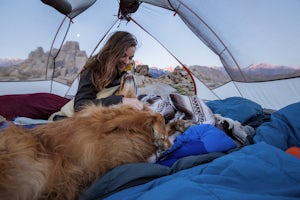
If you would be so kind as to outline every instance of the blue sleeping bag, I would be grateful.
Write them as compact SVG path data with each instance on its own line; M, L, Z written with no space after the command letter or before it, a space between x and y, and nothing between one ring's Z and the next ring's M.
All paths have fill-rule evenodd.
M247 122L248 120L252 118L260 115L264 112L262 106L257 103L245 98L239 97L231 97L221 100L217 100L206 102L207 106L213 111L213 113L222 115L223 117L227 117L238 121L243 124Z
M299 169L300 163L300 159L288 154L281 150L263 142L257 144L246 146L239 150L216 159L206 164L200 165L166 176L158 178L145 184L129 188L116 193L106 198L108 200L117 200L121 199L132 200L174 199L187 200L193 199L210 200L229 200L233 199L254 200L295 200L300 198L300 173ZM99 200L104 198L93 198L93 200Z
M173 146L162 154L156 163L164 165L170 166L174 163L179 159L188 156L193 155L206 154L212 152L224 152L236 147L236 145L233 140L222 131L214 126L207 124L203 124L199 125L195 125L190 127L182 134L178 136L174 142Z
M256 130L256 134L253 140L257 143L263 141L269 144L277 147L283 150L285 150L293 146L300 146L300 102L298 102L287 106L275 112L271 116L271 121L263 124Z

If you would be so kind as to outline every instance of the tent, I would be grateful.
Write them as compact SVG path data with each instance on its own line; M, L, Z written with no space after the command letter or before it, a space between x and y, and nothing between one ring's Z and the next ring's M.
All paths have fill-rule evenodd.
M88 33L90 47L87 51L89 57L94 51L97 44L111 31L122 29L132 31L136 35L148 34L147 38L143 40L139 50L141 54L147 54L146 42L151 43L157 48L164 48L170 58L189 71L194 81L196 94L202 99L209 100L222 99L233 96L238 96L253 100L266 108L277 110L300 100L299 83L300 67L298 54L300 46L298 22L300 17L297 11L300 5L297 0L281 1L251 1L241 2L232 0L224 2L212 1L168 1L164 0L154 1L149 0L143 1L126 0L122 1L76 1L69 0L61 1L52 1L42 0L41 4L46 11L52 14L46 19L55 18L58 26L60 17L64 17L57 33L54 32L56 28L52 30L52 37L49 32L47 51L55 47L59 49L72 33L72 29L82 28ZM210 80L201 79L201 74L195 74L189 67L195 67L204 65L218 68L227 77L216 86L211 87L206 83ZM77 81L74 81L73 87L64 87L59 83L50 79L52 74L48 72L47 78L50 82L42 82L48 86L47 90L60 95L73 95L76 90ZM25 90L20 88L25 82L15 82L13 86L9 83L2 81L1 86L1 95L13 91L17 94ZM209 57L215 60L210 63L201 63ZM31 82L29 87L34 91L35 85ZM163 58L150 58L158 62ZM50 60L56 56L53 51ZM93 23L82 24L88 20ZM202 52L205 45L207 53ZM80 43L80 37L75 37ZM50 66L44 66L45 70ZM51 39L55 36L53 43ZM46 21L42 23L50 23Z
M68 54L63 54L66 45L75 49L77 59L67 61L77 64L69 69L77 72L85 59L97 50L110 32L116 30L127 30L135 34L141 43L134 58L154 66L166 62L182 66L192 77L197 98L207 100L206 105L217 113L246 125L255 126L255 135L249 135L248 144L227 151L217 152L207 144L224 144L223 140L203 131L196 142L182 133L180 140L175 140L177 149L172 149L171 154L163 158L171 158L173 152L181 154L171 167L153 163L132 163L119 166L106 173L83 191L78 199L239 199L300 199L300 175L299 171L300 141L300 60L298 54L300 47L300 16L299 12L300 0L246 0L242 1L234 0L219 1L215 0L59 0L24 1L12 0L2 0L0 10L0 16L5 22L1 40L0 59L10 54L13 59L17 53L23 51L27 53L38 47L35 51L29 54L30 66L24 67L30 72L20 71L11 65L9 76L1 72L0 96L7 94L26 94L38 92L53 93L63 97L75 95L79 77L71 76L65 70L61 80L55 76L64 72L59 70L63 59L69 59ZM186 147L176 141L195 147L201 146L205 153L186 155ZM43 72L43 76L35 76L37 68ZM13 80L14 75L25 78L24 80ZM198 127L216 128L207 124ZM78 50L77 44L87 53ZM32 80L25 79L28 76L33 76ZM52 99L51 105L59 99ZM13 22L19 22L17 28ZM227 135L223 134L224 138L230 139ZM13 38L13 43L7 38ZM69 43L75 40L79 43ZM270 113L268 109L276 110ZM24 19L31 16L31 20Z

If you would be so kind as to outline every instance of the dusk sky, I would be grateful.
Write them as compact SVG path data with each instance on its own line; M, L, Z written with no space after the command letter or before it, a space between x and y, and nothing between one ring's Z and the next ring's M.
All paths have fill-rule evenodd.
M14 0L1 0L0 4L1 32L0 42L1 46L0 51L0 58L20 58L25 59L31 51L35 50L38 46L42 46L45 51L49 51L52 41L59 26L64 17L63 15L51 7L43 3L39 0L28 0L24 1ZM112 5L103 9L102 1L98 1L87 11L74 18L73 23L67 36L66 41L78 41L81 49L86 51L88 55L92 52L102 36L115 21L117 12L116 5L117 1L111 0ZM176 66L180 64L158 43L133 23L128 23L122 20L122 23L117 22L118 27L114 30L126 30L133 33L138 38L139 46L136 52L135 59L145 64L158 67ZM221 65L218 57L209 50L201 41L197 41L197 47L190 46L186 49L182 49L182 47L178 46L181 51L189 58L185 59L195 64L200 62L211 65ZM193 54L193 48L199 49L203 48L203 52L200 57L196 56L199 61L194 61ZM58 46L63 37L64 31L61 32L55 45ZM163 12L162 15L166 15L171 18L175 18L171 12ZM157 12L153 8L148 6L148 12ZM156 25L154 31L164 27ZM186 31L179 29L175 28L175 31ZM170 30L170 37L172 37L172 30ZM178 39L174 38L174 44ZM107 19L108 15L112 19ZM98 11L100 6L101 12Z

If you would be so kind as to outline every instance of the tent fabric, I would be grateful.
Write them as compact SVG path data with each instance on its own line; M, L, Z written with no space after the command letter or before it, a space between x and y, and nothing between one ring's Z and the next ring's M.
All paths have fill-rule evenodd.
M90 49L85 49L88 53L93 52L96 44L109 32L117 30L127 30L137 35L144 34L154 42L158 41L160 46L166 49L170 57L175 57L178 63L187 66L200 66L218 67L222 73L227 74L227 80L222 80L222 84L210 85L210 79L203 78L200 74L193 74L192 76L196 83L196 95L202 99L209 100L223 99L234 96L243 97L254 101L266 108L278 110L290 104L295 103L300 99L300 71L299 58L297 54L300 50L300 43L299 39L300 31L296 23L300 20L299 10L300 4L299 0L290 0L287 4L286 0L279 0L275 2L271 0L262 1L254 0L239 1L235 0L221 1L155 0L138 0L139 6L136 12L130 14L132 21L118 19L119 1L104 0L100 1L92 0L51 0L42 0L39 2L51 6L60 13L72 19L70 32L72 32L72 25L76 29L81 26L85 30L89 30L89 39ZM212 57L219 62L218 66L210 66L210 63L202 63L204 57ZM0 94L13 94L13 90L7 90L1 85L7 82L1 82ZM61 95L72 95L68 92L61 94L58 88L51 88L50 92ZM74 40L74 33L70 33L65 37ZM138 2L135 0L125 0L129 5ZM54 21L58 19L54 13L50 18ZM86 25L87 22L95 21L93 26ZM48 92L50 87L44 87L42 92ZM34 93L30 88L26 88L27 93ZM50 30L41 34L51 34ZM81 41L81 38L75 38L75 40ZM148 54L148 48L143 54ZM76 83L71 87L76 89ZM207 52L201 50L205 47ZM56 80L51 83L57 84Z
M285 50L289 51L291 46L299 51L299 40L295 43L291 40L285 40L289 44L285 44L278 40L272 41L281 48L272 50L273 46L263 45L254 45L266 42L262 33L258 34L254 28L261 29L267 24L272 25L269 30L265 28L266 34L275 34L276 29L284 28L287 21L293 21L300 18L297 14L297 9L300 5L298 1L294 0L296 8L289 8L290 14L285 16L280 16L280 20L274 22L273 16L278 14L283 6L288 6L284 0L277 1L276 4L269 0L257 4L253 1L239 2L234 0L228 2L206 1L171 0L160 1L157 4L155 0L148 0L143 2L167 8L171 6L191 30L213 51L219 56L231 78L235 81L251 81L254 77L250 78L246 73L242 71L244 68L264 62L269 62L272 64L284 64L284 62L273 62L278 59L271 56L264 58L263 50L274 56L278 53ZM286 36L290 35L294 37L296 32L300 33L295 24L290 26ZM290 65L299 69L299 61L295 56L292 60L291 56L288 61ZM254 60L251 55L247 55L248 50L255 50L263 54L257 55ZM251 34L255 34L257 41L251 41L251 47L244 38L251 38ZM247 10L255 11L255 17L246 15ZM280 59L284 61L286 54L282 53ZM229 11L234 11L237 15L228 15ZM299 73L295 74L290 74L291 77L298 76L299 78ZM264 9L264 8L268 8L269 14ZM232 19L238 15L239 19ZM257 47L262 49L253 49ZM253 24L255 20L256 24ZM244 48L242 44L245 44Z
M53 7L54 8L58 11L65 15L67 15L72 11L72 7L70 3L69 2L64 0L58 1L40 0L44 3L48 5Z
M287 3L283 0L278 0L275 4L272 0L260 1L246 1L240 2L235 0L225 1L203 1L173 0L139 0L140 4L136 12L130 14L133 20L125 22L133 26L140 26L181 62L188 66L202 63L191 63L190 59L182 55L183 47L187 44L193 46L204 44L218 57L222 66L230 79L221 86L212 88L200 76L192 75L196 79L196 92L199 97L206 100L222 99L233 96L240 96L257 102L265 108L277 110L297 101L300 97L299 87L300 65L297 53L300 49L300 41L292 38L298 38L300 30L296 24L300 19L298 12L300 5L299 1L292 0ZM90 5L92 9L97 1L75 1L69 0L68 3L72 5L72 12L81 8L87 13ZM100 1L103 6L96 9L105 9L110 3L106 1ZM137 2L136 0L121 1L130 5ZM159 13L170 13L166 19L161 17ZM285 14L280 14L283 7L290 11ZM178 29L186 31L181 35L177 34ZM171 24L177 24L178 28L172 29ZM75 14L71 17L79 17L80 12ZM197 57L197 53L193 52L193 57ZM59 3L53 0L53 4ZM172 38L168 33L172 32ZM175 39L180 37L180 41ZM112 31L119 28L115 27ZM157 28L159 26L165 29Z
M91 6L97 0L87 0L83 1L73 0L60 0L56 1L50 0L40 0L44 3L54 8L58 11L72 19L78 15L83 12Z
M141 0L141 2L149 3L150 4L163 8L175 11L173 5L172 7L171 1L161 0L156 0L158 1L152 0Z
M288 5L285 1L277 1L275 5L273 1L256 2L254 1L226 1L222 2L218 1L191 1L179 0L167 1L160 3L162 7L166 8L169 2L176 12L182 20L202 42L206 44L215 54L219 56L221 61L232 81L232 84L209 90L203 89L201 85L208 86L203 79L197 86L197 95L208 100L223 99L232 96L239 96L250 99L261 104L264 108L268 108L277 110L295 102L300 99L299 72L300 67L298 55L293 53L299 51L300 41L296 39L292 40L287 38L297 38L295 33L300 34L299 30L295 23L288 23L300 18L297 10L300 6L299 1L290 1ZM287 6L291 6L288 14L280 15L282 7ZM149 0L144 2L154 5L158 5L153 1ZM260 74L254 71L261 66ZM168 41L164 37L161 41ZM264 82L262 81L274 80L271 82ZM275 22L273 16L277 16ZM232 15L227 13L235 13ZM268 35L272 35L271 39Z
M92 0L42 0L41 2L54 7L59 13L69 18L71 26L83 26L89 42L93 47L88 52L93 52L95 45L110 32L117 30L126 30L134 33L146 33L150 35L147 39L159 43L179 64L200 68L203 64L210 69L208 77L203 77L203 71L199 74L191 73L195 81L197 96L201 99L210 101L221 100L218 106L225 106L227 98L234 97L248 99L255 108L241 107L240 102L235 103L237 109L231 116L242 122L252 118L240 116L240 114L250 115L260 113L263 107L278 110L271 115L271 121L263 123L257 127L254 143L230 153L208 154L204 157L196 156L180 158L171 167L159 166L153 164L122 166L99 178L91 188L87 188L89 199L102 199L103 193L107 199L229 199L235 198L244 199L300 199L300 187L299 158L284 152L291 147L299 146L300 131L298 118L300 94L300 62L298 53L300 52L300 30L298 24L300 20L300 0L294 0L247 0L243 1L233 0L220 1L214 0L207 1L177 0L141 0L138 9L125 20L118 19L119 1L104 0L100 1ZM45 77L45 81L36 81L39 77L30 82L7 82L6 77L0 84L0 94L27 94L49 91L62 96L74 94L77 82L73 83L70 90L64 85ZM52 32L49 28L58 17L49 11L47 21L33 20L42 25L37 29L47 36ZM208 63L202 63L204 57L212 55L200 51L204 45L219 62L221 66L212 66ZM8 41L20 44L20 48L29 41L25 40L19 41L14 36L15 41ZM232 110L219 110L211 105L215 112L222 112L226 116ZM25 26L20 32L24 35L28 35L26 31L31 28ZM94 21L91 27L83 22L86 21ZM214 75L216 70L227 77ZM212 79L217 79L218 84L211 84ZM26 7L26 12L36 13ZM37 46L38 42L35 37L33 44ZM8 101L6 99L1 105L6 106ZM4 31L12 34L19 31ZM127 178L121 182L123 174ZM73 39L69 34L66 38ZM56 105L58 101L49 104ZM148 48L144 53L149 54ZM103 185L102 180L108 181ZM18 5L24 2L19 0ZM151 50L156 51L157 46ZM129 167L130 173L126 173ZM53 76L57 74L54 70Z

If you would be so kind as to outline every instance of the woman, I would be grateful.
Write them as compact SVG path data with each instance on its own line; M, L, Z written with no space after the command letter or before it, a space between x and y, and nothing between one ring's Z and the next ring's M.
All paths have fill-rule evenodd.
M111 36L103 47L99 52L99 53L89 59L83 68L80 74L80 79L79 83L78 90L75 96L74 107L74 111L80 111L84 106L92 103L96 105L100 103L105 106L107 106L121 103L130 105L138 109L142 109L144 104L135 98L125 98L125 97L112 94L106 97L99 98L104 91L111 90L120 84L120 78L124 72L124 69L131 63L134 56L137 44L136 38L131 34L127 32L122 31L118 31L111 35Z

